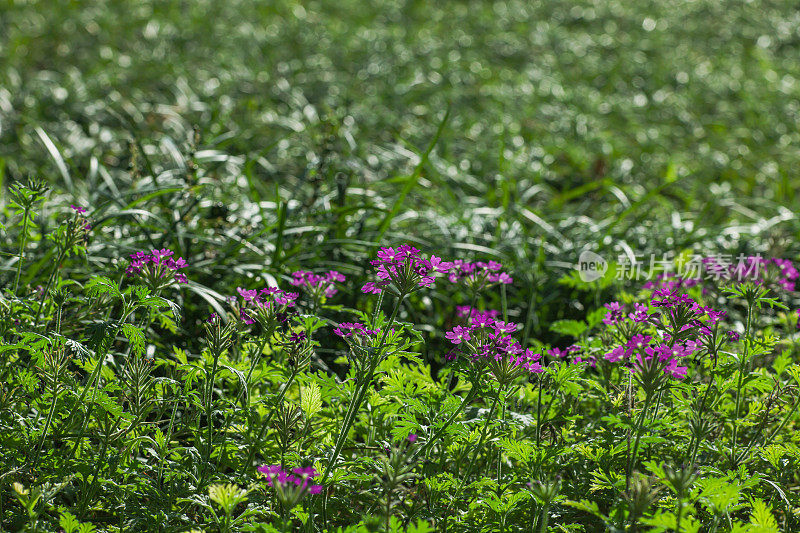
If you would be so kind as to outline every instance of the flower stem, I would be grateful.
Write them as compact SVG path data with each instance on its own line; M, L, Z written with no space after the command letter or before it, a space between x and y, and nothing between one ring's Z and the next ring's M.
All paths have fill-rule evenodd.
M489 424L497 407L503 387L498 385L498 389L489 412L484 422L483 428L478 442L473 452L472 457L465 473L453 499L454 503L457 497L463 489L471 474L481 450L488 431Z
M243 474L251 466L254 459L256 451L260 446L261 442L265 435L272 417L281 404L286 393L290 387L298 372L297 370L293 370L292 373L284 386L280 391L273 407L263 422L259 433L250 450L247 460L243 466L241 473Z
M750 340L750 331L751 327L753 303L749 301L746 323L744 345L742 356L739 366L739 372L737 384L736 402L735 415L733 423L733 427L731 449L731 457L732 467L735 468L736 456L736 450L738 427L742 401L742 388L745 368L747 365L747 358L748 344Z
M430 439L426 442L424 446L415 453L415 457L420 456L424 457L436 441L442 436L444 432L455 419L465 408L469 402L473 399L477 392L477 387L472 387L465 397L462 400L457 410L447 419L442 427L438 429Z
M394 323L406 293L400 292L389 321L385 327L380 342L374 351L366 373L357 382L355 394L348 407L347 414L336 440L333 452L319 483L324 486L325 482L328 478L339 456L350 429L354 422L359 409L373 378L374 372L381 359L381 354L389 331ZM323 494L323 522L327 529L327 517L325 511L326 498ZM309 521L313 522L313 514Z
M627 471L627 478L630 479L636 462L640 440L642 434L643 424L653 396L649 391L646 396L643 408L637 420L635 437L633 449L629 461Z
M30 211L30 206L26 206L24 211L23 226L18 255L18 262L13 291L13 294L16 296L18 289L23 263L24 249L27 239L28 220Z

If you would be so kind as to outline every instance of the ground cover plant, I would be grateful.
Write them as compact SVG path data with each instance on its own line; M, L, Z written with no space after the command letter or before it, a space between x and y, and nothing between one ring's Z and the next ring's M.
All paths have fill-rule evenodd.
M391 2L373 6L344 2L4 3L0 12L0 468L0 531L795 531L800 529L800 385L798 261L798 13L793 3Z

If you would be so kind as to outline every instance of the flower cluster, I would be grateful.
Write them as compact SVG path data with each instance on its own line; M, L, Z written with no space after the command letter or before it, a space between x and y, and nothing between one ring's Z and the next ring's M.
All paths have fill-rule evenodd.
M612 363L622 363L626 366L639 366L655 358L662 367L664 373L675 379L684 379L688 370L687 366L679 366L679 362L695 353L701 347L698 342L689 340L684 343L670 346L662 343L658 344L653 342L653 337L646 335L637 334L627 342L615 348L604 356L605 360Z
M312 481L319 475L313 467L307 467L295 468L290 472L285 471L280 465L270 465L257 468L259 472L266 475L268 485L275 489L278 498L284 506L288 509L294 508L306 494L319 494L322 490L322 485L312 484Z
M282 322L287 309L292 307L299 294L286 292L274 287L266 287L259 290L249 290L238 287L237 291L243 300L238 309L240 318L246 325L251 325L258 321L266 328L270 327L276 319Z
M186 261L182 258L174 259L174 252L167 249L162 249L149 252L140 251L130 255L130 262L125 273L130 277L137 277L153 290L162 289L174 283L186 284L188 281L185 274L179 271L188 266Z
M446 262L435 256L431 256L429 260L422 257L419 250L409 245L400 245L397 249L389 247L381 249L377 255L377 259L370 262L375 269L378 281L366 283L362 288L362 292L372 294L378 294L388 289L392 293L397 294L401 293L408 294L424 287L430 287L435 283L435 273L446 273L453 267L452 263Z
M286 356L286 362L291 369L305 369L309 367L314 344L312 340L305 331L300 330L298 331L292 331L288 332L288 338L284 337L284 340L280 344L284 349Z
M457 260L453 262L453 268L449 271L448 278L453 283L463 282L469 289L477 292L496 284L509 284L514 281L507 273L502 271L502 264L494 261L482 262L468 262L461 260Z
M459 352L469 361L478 378L481 368L487 367L498 382L506 384L527 373L534 374L545 372L540 363L541 355L524 348L510 335L518 330L518 325L501 321L496 319L497 313L490 311L473 313L466 326L456 326L444 336L457 347L447 356L453 360Z
M729 330L726 335L721 335L719 328L720 321L725 317L725 313L700 304L677 288L663 286L653 291L649 304L634 303L634 310L626 315L624 307L618 301L604 305L608 311L603 321L610 329L611 337L617 344L602 358L612 364L621 363L638 374L649 374L651 383L659 381L659 373L674 379L684 379L689 368L681 363L688 357L703 350L715 355L723 342L733 342L738 340L738 333ZM649 314L651 308L656 310Z
M314 300L318 302L324 297L330 298L337 293L335 282L345 282L345 276L337 271L332 270L323 275L319 275L309 271L297 271L292 273L291 285L303 288L308 291Z
M631 321L635 323L640 323L647 322L651 316L648 312L649 308L647 304L635 303L633 305L634 310L626 315L623 304L613 301L604 305L608 311L603 319L603 323L609 326L622 323L626 321Z

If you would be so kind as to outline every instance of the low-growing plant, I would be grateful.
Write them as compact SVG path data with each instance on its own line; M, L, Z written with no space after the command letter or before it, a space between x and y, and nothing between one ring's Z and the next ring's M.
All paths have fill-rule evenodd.
M506 292L515 280L498 262L431 256L408 244L381 248L370 263L375 279L362 285L364 307L354 309L335 303L339 294L353 290L350 278L337 271L271 271L271 282L212 298L204 321L188 322L181 312L196 268L169 249L140 250L78 280L63 276L63 265L84 260L93 225L86 208L72 206L51 234L53 264L41 271L43 285L19 284L28 242L40 236L33 222L46 194L38 184L16 187L14 221L19 222L17 267L0 300L0 428L0 529L36 531L431 531L791 531L800 526L798 420L800 376L795 318L785 313L798 274L790 261L746 258L747 275L733 268L702 282L666 276L587 313L585 319L557 322L551 327L574 344L550 346L513 321ZM449 295L450 317L444 330L415 311L435 285ZM430 336L443 337L451 348L437 354L423 350Z

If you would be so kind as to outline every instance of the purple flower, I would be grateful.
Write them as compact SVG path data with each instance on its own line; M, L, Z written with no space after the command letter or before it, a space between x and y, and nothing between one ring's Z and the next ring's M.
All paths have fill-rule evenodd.
M286 320L287 310L293 307L298 294L285 292L275 287L265 287L258 290L254 289L245 289L237 286L237 292L242 299L241 305L238 303L235 297L229 298L243 323L251 325L258 321L266 326L270 324L281 323Z
M470 328L460 326L456 326L451 332L447 332L445 336L449 340L454 344L459 344L463 341L467 341L471 340L470 332Z
M514 281L507 273L501 272L502 266L500 263L493 261L472 263L461 260L455 260L448 275L448 279L453 283L462 283L472 290L479 291L497 284L509 284Z
M452 268L452 264L444 261L433 255L430 260L422 257L419 250L409 245L399 245L396 249L390 247L382 248L377 254L377 258L369 263L375 268L377 281L366 283L362 288L362 292L370 294L377 294L393 284L397 292L411 293L422 287L431 287L436 279L435 274L448 272Z
M633 350L625 346L617 346L610 352L605 355L604 359L612 363L620 362L624 360L627 361L633 352Z
M649 317L648 312L647 314L648 308L646 304L634 303L634 311L627 316L636 323L641 323L646 322Z
M456 359L460 353L472 368L486 368L497 381L508 383L525 374L540 373L545 369L540 365L541 354L535 354L529 349L524 349L510 334L518 330L518 325L495 320L496 313L487 312L483 313L477 312L472 317L467 326L455 326L452 331L446 333L446 338L458 347L445 356L449 360Z
M185 274L179 271L189 265L183 258L173 259L174 252L167 249L149 251L149 253L141 251L131 255L129 264L125 273L130 277L137 277L154 290L160 290L174 283L184 284L188 283Z
M603 323L607 325L611 325L616 323L620 321L623 317L623 312L622 305L618 302L614 301L604 305L608 312L603 319Z
M345 277L341 273L332 270L323 275L318 275L308 271L297 271L292 273L293 279L289 282L294 286L301 287L308 291L316 301L321 301L323 297L330 298L338 292L335 286L335 282L345 282Z
M418 438L417 435L412 433L413 434L409 434L407 438L408 442L412 443L416 442L417 438Z
M71 205L70 206L70 207L73 211L79 215L83 215L83 214L87 213L87 209L79 206Z
M285 504L292 507L298 503L306 494L317 494L321 492L323 486L309 483L319 475L313 467L308 467L294 468L291 473L286 471L279 465L271 465L267 466L262 466L257 469L259 472L267 476L267 482L269 486L274 488L279 498Z
M368 329L364 324L358 323L340 323L334 330L335 334L341 337L351 345L364 346L370 345L375 339L381 331L380 329Z

